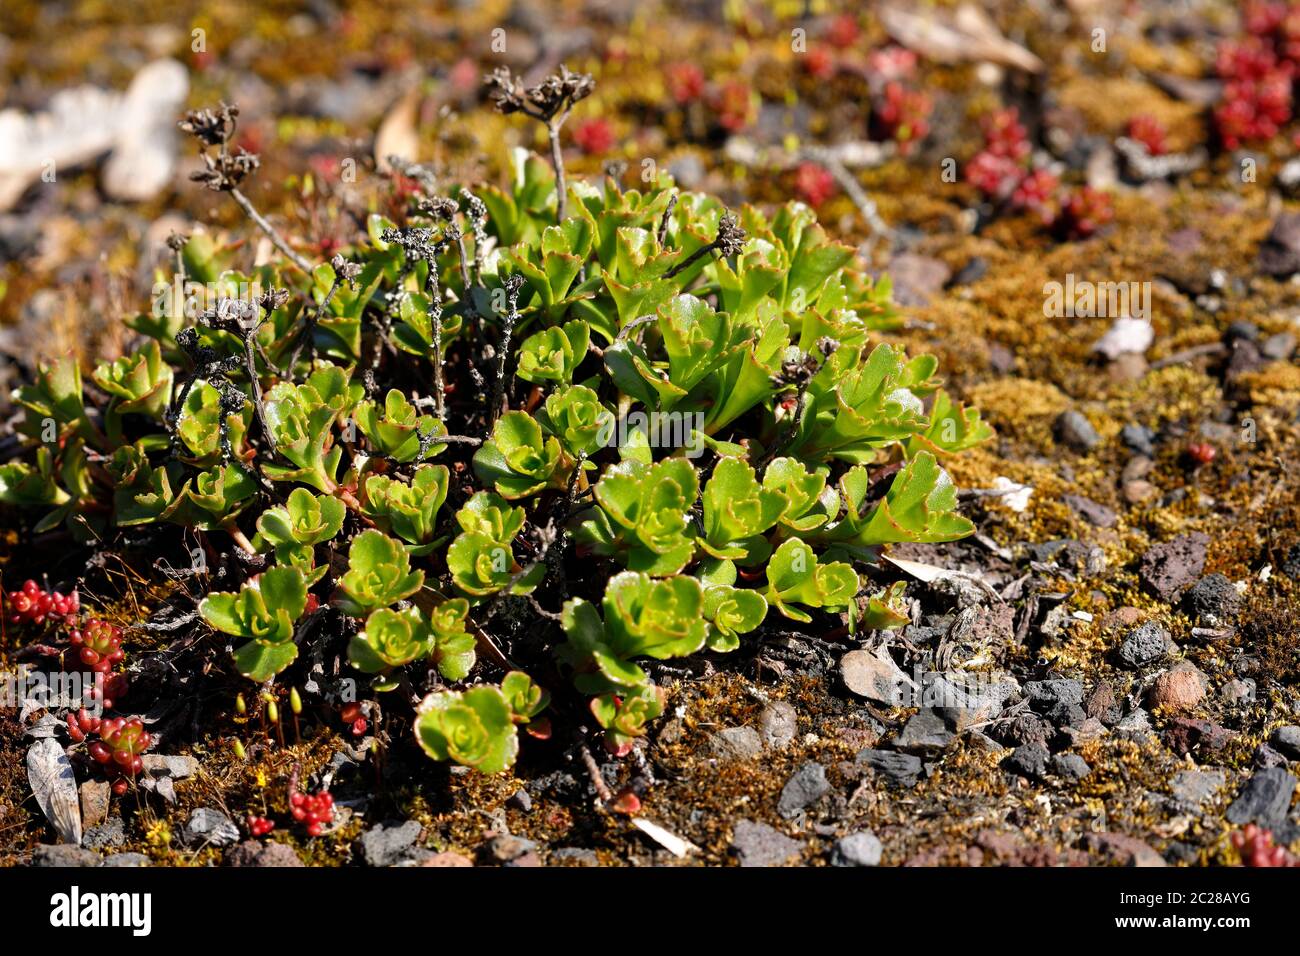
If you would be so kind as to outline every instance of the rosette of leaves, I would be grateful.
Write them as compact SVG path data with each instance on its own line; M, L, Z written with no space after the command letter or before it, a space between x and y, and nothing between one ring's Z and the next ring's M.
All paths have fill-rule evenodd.
M111 438L120 434L122 414L136 413L160 420L170 400L173 380L173 368L163 360L159 343L150 339L143 347L112 362L99 365L92 376L95 384L112 398L105 419Z
M507 587L522 568L515 559L511 543L523 526L525 516L522 508L512 506L500 496L490 492L478 492L456 513L456 519L462 530L447 550L447 562L454 584L461 592L476 598L484 597ZM513 585L511 593L524 594L533 589L545 572L545 565L537 564Z
M290 494L285 504L268 509L257 519L258 533L253 542L255 548L270 545L279 564L296 566L304 575L309 586L318 582L328 569L315 566L315 546L333 539L341 529L346 510L345 504L330 496L317 496L303 488L295 488Z
M705 587L702 614L709 626L706 642L709 649L718 652L729 652L739 647L741 635L752 632L762 623L766 616L768 608L767 600L758 591L719 584Z
M527 320L535 312L549 321L558 321L574 304L591 298L602 283L599 275L580 283L580 274L591 248L592 227L583 217L570 217L562 223L544 228L539 244L522 244L504 256L509 266L523 276L531 297L523 311ZM581 352L575 352L579 361L586 350L584 341ZM574 335L583 334L581 330L574 330Z
M305 610L307 595L306 584L301 572L291 567L276 567L263 572L257 579L244 585L238 593L220 592L210 594L199 603L199 611L204 620L216 630L248 641L234 651L234 661L240 673L259 683L268 680L288 667L297 656L297 646L294 641L295 623Z
M186 481L175 498L168 504L158 517L181 525L211 530L228 526L252 502L257 490L257 483L244 468L235 464L225 464L206 470Z
M621 755L627 752L636 738L645 735L647 724L662 715L664 708L663 690L651 683L647 683L631 691L619 694L607 693L594 697L590 704L590 709L597 722L606 732L606 740L616 753Z
M789 504L787 497L775 488L760 486L751 467L738 458L726 457L717 463L703 493L703 534L699 540L700 547L714 558L734 560L746 567L763 562L771 553L771 546L763 535L775 525Z
M332 427L339 410L330 404L309 384L296 385L286 381L275 385L266 396L266 420L276 447L277 456L288 462L287 466L272 460L262 465L263 472L270 480L301 482L329 495L337 488L336 476L343 449L334 444Z
M424 582L424 571L410 569L410 555L401 544L379 531L371 529L363 532L354 539L349 550L349 569L339 580L339 596L335 601L344 612L357 617L363 616L378 608L390 606L413 595Z
M982 420L978 409L966 407L964 403L954 403L946 391L940 388L935 394L929 417L930 423L925 431L912 436L907 442L906 449L908 457L914 457L922 451L928 451L936 455L953 454L973 447L994 437L995 431Z
M538 685L523 671L511 671L502 679L501 690L509 704L515 723L527 727L529 734L538 737L545 737L549 735L549 720L539 717L550 701L550 694L543 688Z
M566 384L571 383L574 372L588 351L590 330L586 321L574 320L561 325L543 329L527 337L519 347L516 374L521 379L536 384L548 382Z
M374 475L365 479L365 513L376 522L382 530L395 535L407 544L407 550L414 556L424 556L434 549L437 516L447 497L450 472L444 465L423 465L416 469L409 484L401 480L384 475Z
M564 451L572 458L584 459L608 443L616 425L614 415L600 401L596 392L585 386L578 385L559 388L551 393L536 416L546 431L558 438Z
M634 336L621 337L605 350L604 360L611 377L623 392L652 408L664 411L670 410L685 399L713 373L748 346L755 332L751 327L735 321L726 313L717 311L705 301L691 294L680 294L661 305L657 313L657 327L665 359L655 361Z
M522 411L510 411L502 415L494 425L492 438L481 446L472 458L476 475L508 500L531 496L549 486L563 489L570 469L561 467L563 453L558 439L553 436L544 436L542 429L536 420Z
M80 366L72 356L63 356L48 365L39 367L34 381L16 388L13 398L25 411L24 419L17 429L27 437L44 444L63 443L72 433L87 441L103 440L86 415Z
M114 483L113 511L115 523L122 527L151 523L160 520L177 499L174 486L181 482L183 469L179 461L170 461L156 468L150 463L144 443L118 446L106 464L106 469Z
M450 760L486 773L498 773L514 764L518 750L518 737L510 704L500 687L481 685L465 691L441 691L428 695L418 707L414 725L416 739L427 755L438 761Z
M463 680L474 664L474 638L466 630L468 603L461 598L441 603L431 611L428 618L415 606L399 610L379 608L371 612L362 631L353 637L349 645L349 657L354 666L365 673L379 673L427 658L433 659L441 675L448 680Z
M70 500L70 495L58 485L54 464L54 458L47 446L37 448L35 466L22 462L7 462L0 466L0 502L24 507L51 506L63 505Z
M602 603L604 620L591 603L576 598L564 603L561 622L568 640L560 649L561 656L576 669L575 685L585 693L619 692L648 684L649 676L632 661L639 656L659 659L686 656L703 647L710 627L703 617L704 591L699 581L682 575L658 580L641 573L628 571L614 576L608 583Z
M190 455L186 460L201 467L211 467L225 455L221 443L221 404L219 391L206 381L197 381L190 389L182 406L177 425L177 432ZM251 419L252 403L246 403L240 413L230 413L225 416L230 447L236 456L242 457L245 437Z
M692 559L696 543L688 532L688 514L698 495L698 479L694 467L684 458L671 458L652 465L631 459L607 468L594 490L597 507L584 512L575 537L599 554L623 556L629 569L659 576L676 574Z
M798 606L834 611L846 609L852 604L860 585L859 577L850 564L843 562L820 563L812 548L799 538L790 538L773 553L766 570L768 585L766 591L766 600L785 616L795 621L810 622L812 616Z
M420 414L399 389L389 389L382 407L374 401L363 401L355 408L355 419L358 427L368 439L376 453L402 463L436 455L445 450L446 445L432 445L422 454L421 441L428 442L431 436L446 433L446 427L431 415Z
M854 464L871 463L880 447L905 441L929 427L921 397L937 387L932 377L938 362L931 356L920 356L909 361L902 352L883 342L859 365L855 350L839 348L825 361L806 389L806 410L798 423L798 432L789 447L789 454L809 462L836 458Z
M780 527L788 534L800 535L820 528L835 517L840 507L839 498L834 489L827 486L827 475L823 469L810 471L804 463L794 458L783 457L774 459L765 469L762 484L765 490L781 492L788 501L779 518Z

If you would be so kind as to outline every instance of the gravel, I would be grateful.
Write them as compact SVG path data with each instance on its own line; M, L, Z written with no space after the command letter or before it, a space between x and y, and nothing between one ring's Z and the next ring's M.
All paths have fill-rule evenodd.
M886 653L876 653L865 650L853 650L845 654L840 660L840 673L845 686L853 693L876 703L899 707L906 702L914 685L911 680Z
M819 763L810 761L802 764L791 777L783 788L777 806L778 812L782 817L788 819L797 815L825 795L831 788L826 776L825 768Z
M709 755L723 760L737 760L750 759L761 754L763 749L762 739L758 731L751 727L742 726L724 729L710 736L706 743L706 750Z
M1235 614L1241 600L1241 595L1226 576L1216 573L1204 577L1190 588L1183 597L1184 608L1201 624L1212 627L1216 627L1224 623Z
M1125 636L1118 649L1117 656L1119 664L1126 669L1135 670L1145 667L1163 660L1169 652L1171 643L1170 635L1164 628L1155 622L1148 621L1140 625Z
M865 749L856 754L855 763L868 766L880 773L896 785L909 788L916 784L923 769L921 759L915 756L892 751Z
M362 858L367 865L375 867L385 867L394 865L403 859L413 847L423 828L416 820L377 825L368 830L359 838L358 842Z
M1052 757L1051 764L1053 772L1064 779L1074 781L1083 780L1091 771L1091 767L1082 757L1076 754L1059 754Z
M778 749L784 747L793 741L797 732L797 712L791 704L785 701L775 701L766 706L760 714L758 720L758 731L763 745L768 748Z
M231 819L219 810L207 807L201 807L194 810L181 830L180 839L187 847L210 846L219 847L233 845L240 840L240 831Z
M1036 779L1045 776L1050 756L1048 749L1043 744L1031 743L1018 746L1007 759L1006 763L1009 769L1022 776Z
M1101 443L1101 439L1096 430L1085 416L1077 410L1067 410L1059 415L1054 424L1054 433L1057 441L1077 451L1084 452L1091 451Z
M743 819L735 823L730 849L738 858L741 867L757 867L778 866L789 862L802 851L803 845L765 824Z
M1164 601L1172 601L1180 590L1198 580L1204 568L1210 537L1201 531L1175 537L1167 542L1155 545L1149 549L1140 561L1138 572L1141 583L1150 592Z
M879 865L883 852L881 841L871 831L861 831L844 837L837 841L832 852L831 865L838 867L873 867Z
M946 748L955 736L948 728L941 716L934 711L929 709L919 711L909 719L898 736L889 743L896 749L914 753L928 753L940 751Z
M1284 726L1276 729L1270 737L1270 742L1275 749L1290 760L1300 760L1300 726Z
M1171 792L1177 802L1188 809L1197 809L1211 798L1226 784L1226 776L1223 770L1181 770L1172 775L1170 782Z

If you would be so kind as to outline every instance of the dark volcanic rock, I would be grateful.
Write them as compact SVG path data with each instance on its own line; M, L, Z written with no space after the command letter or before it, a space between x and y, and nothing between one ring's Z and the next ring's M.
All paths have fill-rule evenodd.
M1241 790L1237 798L1228 809L1226 817L1229 822L1239 825L1253 822L1263 827L1275 828L1286 819L1297 781L1295 777L1282 768L1265 768L1256 771Z
M1225 575L1215 573L1204 577L1190 588L1183 597L1183 605L1188 612L1202 624L1213 627L1222 624L1236 612L1241 600L1241 595Z
M1259 271L1265 274L1277 277L1285 277L1300 271L1300 213L1282 213L1275 221L1269 234L1261 245L1258 253L1257 264Z
M1118 663L1123 667L1134 670L1156 663L1164 659L1170 650L1171 641L1169 633L1157 623L1149 621L1140 625L1125 636L1117 652Z
M1006 761L1007 767L1019 775L1035 779L1043 777L1046 772L1050 756L1048 749L1040 744L1026 744L1016 748Z
M1200 576L1204 568L1209 540L1209 536L1202 532L1194 532L1151 547L1140 561L1138 572L1143 586L1163 600L1171 601L1182 588L1196 581Z

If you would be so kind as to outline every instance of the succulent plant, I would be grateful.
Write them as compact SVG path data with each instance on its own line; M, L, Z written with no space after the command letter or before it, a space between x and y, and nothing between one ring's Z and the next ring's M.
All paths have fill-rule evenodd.
M314 547L331 540L340 533L346 509L345 505L336 498L314 495L305 488L295 488L289 495L284 506L269 508L257 520L258 535L254 540L255 545L263 542L273 548L277 563L296 566L305 576L308 586L314 584L324 576L326 567L315 568Z
M510 704L499 687L480 685L465 691L443 691L430 694L419 704L415 721L415 737L427 754L435 760L450 760L486 773L497 773L514 764L518 750L518 740Z
M235 665L241 674L259 682L267 680L285 669L297 657L298 649L294 642L295 624L305 610L307 601L306 584L301 571L291 567L276 567L268 570L236 593L214 592L200 602L199 611L204 620L215 629L233 636L247 639L247 643L234 651Z
M349 551L348 570L339 581L338 605L347 613L358 617L377 609L387 607L409 597L419 590L424 580L424 572L420 570L412 571L410 567L410 555L398 542L377 530L367 530L353 540Z
M384 475L374 475L365 480L366 515L374 519L382 530L395 535L407 544L407 549L414 557L429 553L435 545L438 514L448 494L449 470L443 465L423 465L416 469L409 483Z

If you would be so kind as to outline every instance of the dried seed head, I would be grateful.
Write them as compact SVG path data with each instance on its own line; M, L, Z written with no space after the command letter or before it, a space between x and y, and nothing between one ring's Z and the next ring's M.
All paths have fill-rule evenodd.
M178 125L181 130L192 135L206 146L219 146L229 141L235 130L239 111L236 106L221 102L218 107L188 111L183 119Z
M357 263L351 262L340 254L336 254L330 262L337 276L347 283L352 283L361 272L363 268Z
M595 82L591 75L570 72L562 63L558 73L549 76L536 86L529 88L506 67L500 67L484 78L485 85L493 89L492 97L495 107L503 114L522 112L531 117L546 122L567 111L594 91Z
M715 247L722 256L732 256L739 255L748 236L740 226L734 214L727 212L722 215L714 242Z

